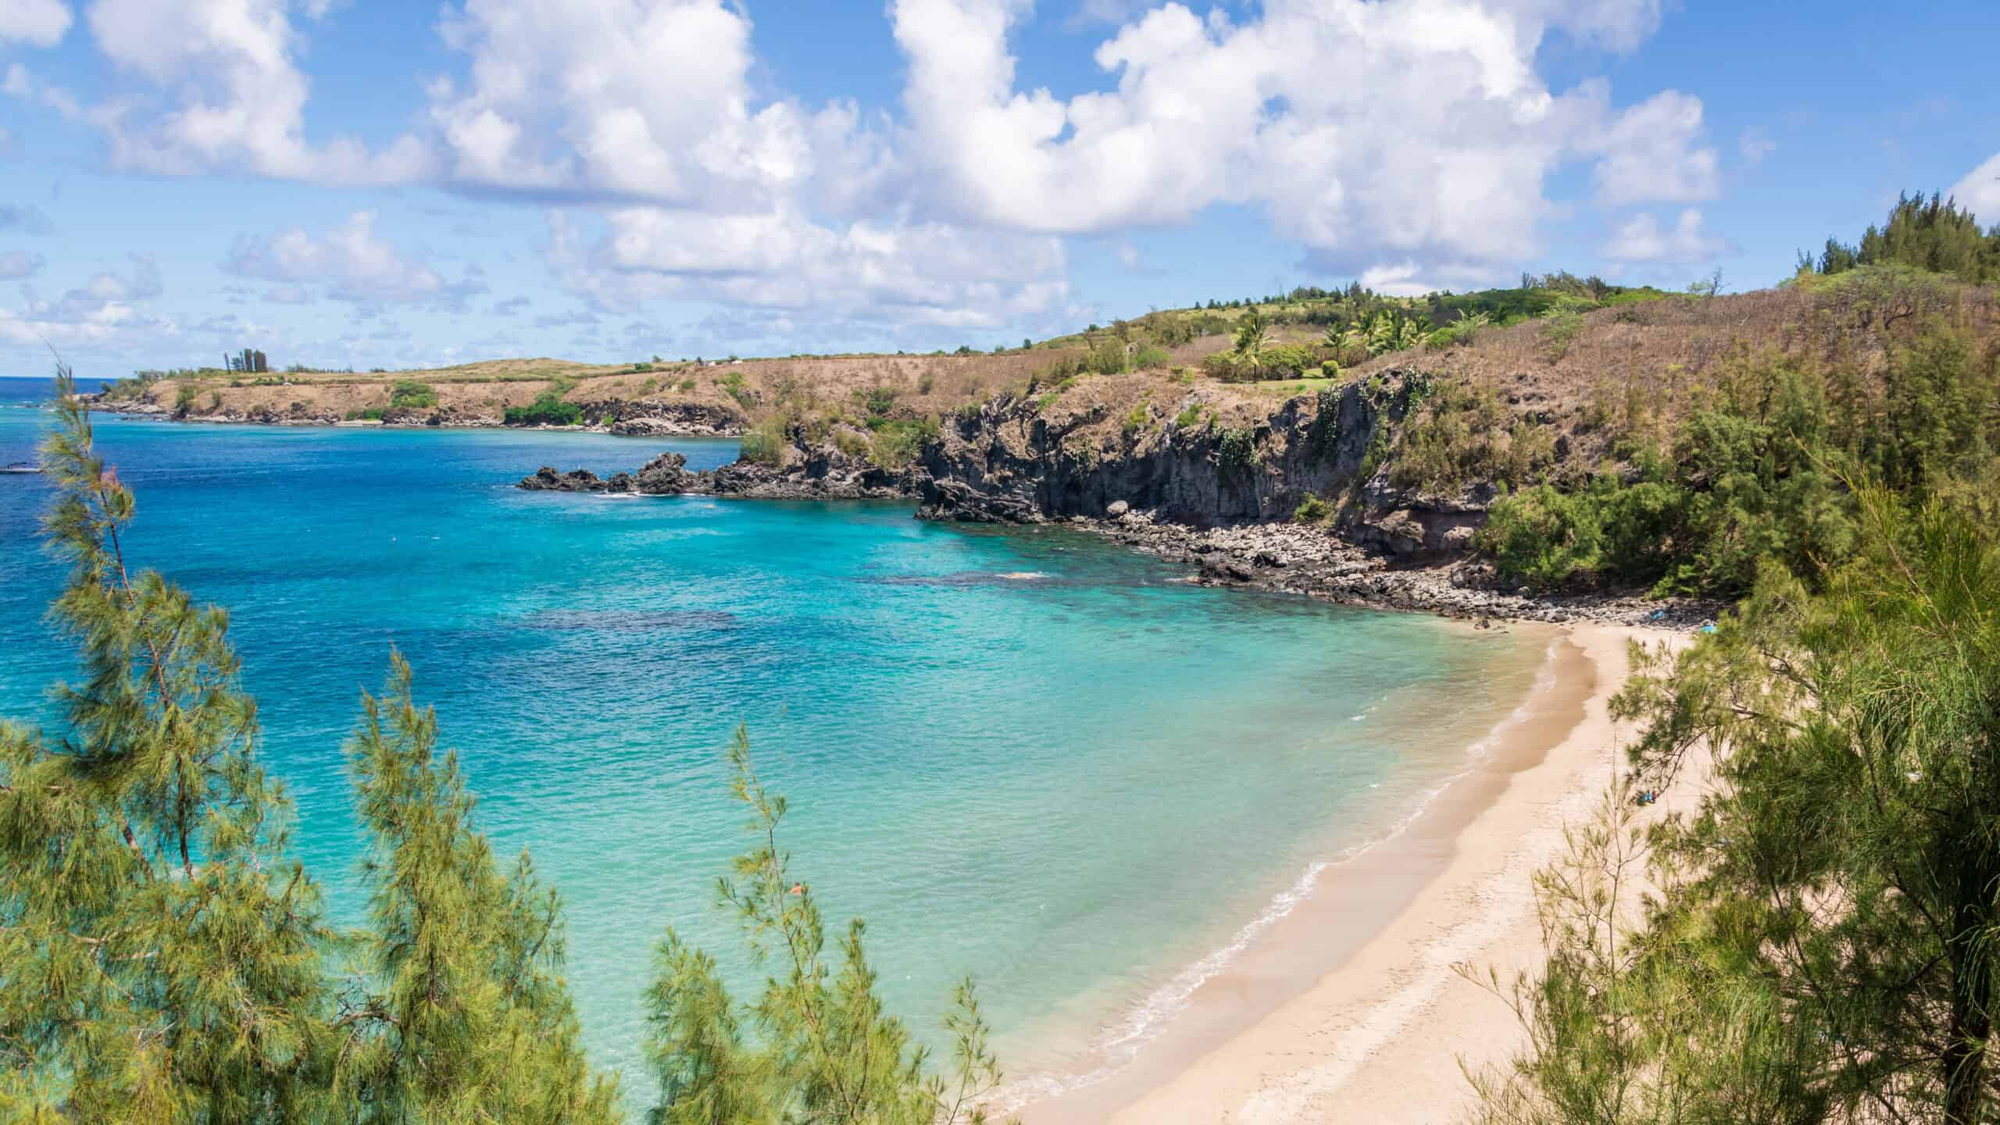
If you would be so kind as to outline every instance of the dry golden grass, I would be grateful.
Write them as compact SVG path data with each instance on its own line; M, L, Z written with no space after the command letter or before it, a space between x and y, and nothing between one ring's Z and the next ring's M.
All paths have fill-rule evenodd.
M1077 345L964 356L859 355L659 364L647 371L547 358L496 359L431 370L374 374L316 373L285 375L281 386L231 386L224 375L198 381L195 414L305 411L346 416L388 407L394 382L409 380L431 385L442 407L497 423L507 407L527 405L561 379L569 402L645 401L696 404L733 411L753 423L779 407L828 417L859 416L870 390L891 390L895 416L941 415L1001 394L1037 401L1046 417L1085 435L1117 435L1140 405L1153 428L1191 406L1225 426L1253 425L1291 398L1317 393L1329 380L1310 378L1258 384L1221 385L1202 373L1201 360L1234 344L1228 335L1208 335L1170 350L1169 369L1075 377L1059 390L1049 368L1087 353L1080 336ZM1511 413L1557 425L1586 458L1599 456L1588 437L1609 414L1641 408L1663 423L1719 371L1732 351L1768 347L1878 369L1885 350L1932 314L1955 318L1990 338L2000 315L1996 293L1908 274L1811 281L1737 296L1640 302L1591 312L1559 355L1543 321L1481 331L1465 344L1387 354L1343 371L1341 383L1412 369L1491 385ZM1285 325L1272 329L1270 344L1317 342L1316 329ZM169 380L153 387L152 401L172 405L178 386Z
M1491 385L1515 416L1532 415L1569 437L1586 465L1608 452L1591 439L1613 418L1629 427L1636 417L1666 430L1720 378L1732 360L1767 348L1822 362L1855 364L1865 375L1880 372L1889 349L1907 341L1927 318L1944 317L1990 341L2000 330L2000 293L1937 279L1905 276L1848 283L1794 285L1710 299L1674 299L1631 304L1584 313L1581 331L1562 349L1553 344L1543 321L1483 330L1468 343L1444 349L1421 348L1379 356L1344 373L1344 381L1414 370Z

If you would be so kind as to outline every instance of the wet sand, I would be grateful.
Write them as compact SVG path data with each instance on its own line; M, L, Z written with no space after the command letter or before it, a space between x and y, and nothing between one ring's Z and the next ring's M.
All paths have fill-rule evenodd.
M1686 642L1686 635L1592 624L1564 629L1552 644L1551 665L1531 698L1489 739L1489 748L1394 837L1322 873L1313 894L1195 993L1186 1009L1128 1064L1093 1082L1019 1108L1026 1125L1125 1123L1447 1122L1461 1117L1472 1095L1460 1063L1475 1068L1504 1060L1523 1040L1516 1018L1497 997L1460 976L1454 965L1491 966L1505 980L1540 961L1541 941L1533 910L1530 876L1563 851L1563 826L1585 821L1624 764L1623 748L1632 732L1616 728L1606 708L1627 673L1627 640ZM1688 777L1660 802L1661 811L1692 806L1701 781Z

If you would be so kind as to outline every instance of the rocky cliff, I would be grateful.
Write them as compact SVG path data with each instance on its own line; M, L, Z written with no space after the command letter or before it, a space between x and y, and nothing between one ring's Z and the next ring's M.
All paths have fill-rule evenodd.
M1463 548L1482 519L1492 489L1481 486L1452 495L1425 495L1392 488L1387 453L1410 406L1406 375L1398 374L1371 387L1353 383L1290 399L1266 415L1228 426L1203 411L1199 392L1191 392L1162 425L1109 423L1103 408L1056 414L1033 402L991 402L948 421L939 439L922 450L920 517L987 522L1037 522L1045 519L1117 517L1128 511L1146 511L1158 519L1202 528L1289 519L1309 497L1340 503L1336 525L1349 540L1399 553Z

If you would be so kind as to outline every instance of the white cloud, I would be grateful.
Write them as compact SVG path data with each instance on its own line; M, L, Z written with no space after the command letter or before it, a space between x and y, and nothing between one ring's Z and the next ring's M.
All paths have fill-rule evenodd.
M1065 253L1059 238L970 232L940 223L888 224L857 222L842 228L823 227L785 209L760 214L724 215L651 207L630 207L607 212L605 236L592 243L567 214L551 212L548 259L571 290L609 308L662 297L704 298L742 306L809 311L818 318L991 329L1050 310L1068 297Z
M1648 212L1639 213L1618 227L1600 251L1604 257L1623 262L1652 262L1674 264L1689 264L1707 261L1734 251L1734 246L1726 239L1704 233L1702 213L1697 209L1690 208L1682 211L1674 227L1669 230L1661 228L1654 215Z
M0 279L18 279L33 276L44 266L46 260L40 255L18 250L0 254Z
M769 92L744 6L725 0L449 0L437 27L464 70L429 81L417 130L381 147L308 130L303 27L339 16L337 0L90 0L86 18L105 57L158 94L87 106L14 66L4 88L105 133L114 165L170 175L225 171L325 183L427 183L477 194L509 193L558 207L547 258L567 288L605 306L674 296L763 309L827 308L867 322L987 326L1071 307L1061 236L1183 223L1216 204L1258 207L1318 272L1363 274L1399 291L1492 281L1540 251L1538 228L1559 211L1546 186L1560 169L1585 167L1602 207L1713 199L1720 185L1699 99L1671 90L1620 108L1601 79L1554 91L1536 69L1538 54L1552 38L1628 52L1658 28L1664 0L1277 0L1198 13L1182 2L1081 0L1080 17L1113 24L1095 51L1101 86L1067 97L1020 87L1008 37L1032 12L1032 0L893 0L887 15L909 65L900 114L867 112L848 100L814 106ZM240 269L270 281L273 301L327 294L357 302L450 300L464 291L375 237L371 220L316 236L297 229L239 245Z
M266 295L280 302L299 303L307 299L305 287L317 287L336 299L360 303L458 301L466 294L463 289L449 285L433 268L413 260L376 233L376 212L354 212L345 223L316 237L298 226L262 238L240 237L234 246L224 267L239 275L281 283Z
M1744 131L1739 138L1738 150L1745 163L1758 164L1778 146L1762 128L1752 128Z
M45 48L57 46L74 20L71 11L62 0L7 0L6 5L0 5L0 43L14 40Z
M299 42L282 0L95 0L86 15L100 50L117 66L146 78L163 89L166 108L155 108L154 101L109 103L91 108L88 116L107 133L114 165L156 173L188 174L224 168L272 177L334 183L396 182L420 177L427 170L428 152L409 135L375 153L353 138L338 138L318 147L305 139L304 112L310 84L293 59Z
M814 112L789 99L760 105L751 90L751 24L740 10L719 0L669 0L645 4L622 0L584 5L563 0L467 0L441 24L447 44L470 55L469 80L462 85L442 79L431 88L431 109L451 179L511 191L568 193L725 210L760 210L784 199L824 167L854 177L868 172L866 143L855 137L854 107L835 104Z
M1592 145L1604 155L1593 171L1598 203L1606 207L1652 202L1697 202L1715 198L1719 193L1716 150L1701 146L1703 110L1699 99L1672 90L1663 92L1630 109L1611 122Z
M175 330L172 321L149 314L142 305L163 293L162 277L152 257L134 254L132 274L124 277L108 271L96 274L81 287L69 290L54 300L43 300L31 285L21 286L22 302L18 308L0 308L0 339L40 347L44 342L54 345L100 343L141 333L170 336Z
M1971 210L1988 228L2000 223L2000 153L1996 153L1968 174L1951 188L1949 193L1961 207Z
M1543 180L1569 160L1595 160L1600 193L1608 203L1705 198L1714 193L1714 152L1702 148L1699 101L1669 92L1620 113L1600 81L1555 96L1534 71L1535 50L1552 30L1620 49L1634 45L1659 22L1655 0L1502 3L1497 0L1270 0L1256 18L1238 25L1216 10L1204 17L1175 2L1155 8L1100 45L1094 58L1116 86L1061 100L1046 90L1018 90L1006 34L1029 10L1021 0L896 0L891 9L895 35L911 64L903 103L940 207L966 221L1065 234L1184 222L1213 203L1261 203L1280 235L1303 244L1322 266L1358 269L1415 260L1430 277L1490 275L1536 251L1535 226L1548 212Z

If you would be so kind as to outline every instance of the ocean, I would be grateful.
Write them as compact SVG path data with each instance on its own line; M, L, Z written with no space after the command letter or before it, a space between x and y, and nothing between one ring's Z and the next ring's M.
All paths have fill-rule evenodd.
M928 1040L960 975L976 976L1010 1075L1091 1070L1145 1042L1210 972L1311 883L1307 873L1394 829L1526 694L1537 676L1545 642L1522 633L1474 633L1438 620L1188 584L1186 570L1068 530L974 528L919 522L905 503L799 503L529 494L511 484L543 464L609 473L674 448L697 470L733 460L735 443L544 432L231 427L98 417L99 448L138 495L126 553L229 609L247 687L260 698L264 759L297 801L296 850L343 918L360 919L359 855L341 747L398 646L480 798L479 818L503 855L526 847L567 904L571 980L594 1063L623 1070L627 1102L645 1105L640 1002L656 940L668 925L717 953L747 999L756 977L713 884L749 841L727 793L723 747L744 723L761 773L793 805L785 842L833 924L860 914L887 1000ZM40 476L0 475L0 716L46 722L46 685L74 671L73 656L42 616L62 570L35 542L49 488ZM34 457L47 381L0 379L0 464Z

